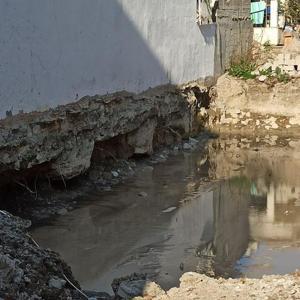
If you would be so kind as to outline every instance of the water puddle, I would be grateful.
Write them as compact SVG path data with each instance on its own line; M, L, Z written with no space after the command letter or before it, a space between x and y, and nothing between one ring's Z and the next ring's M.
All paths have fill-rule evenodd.
M59 252L72 268L74 274L84 289L111 292L110 284L114 278L124 276L134 272L146 273L163 287L168 288L178 285L178 280L182 273L189 271L196 271L213 276L238 277L238 276L259 277L265 274L281 274L295 271L300 265L300 141L287 139L282 141L271 139L267 144L240 139L223 140L219 139L210 142L204 151L198 151L171 156L166 162L142 169L125 184L119 186L108 192L91 192L84 197L85 205L54 220L52 224L34 229L32 235L42 246Z

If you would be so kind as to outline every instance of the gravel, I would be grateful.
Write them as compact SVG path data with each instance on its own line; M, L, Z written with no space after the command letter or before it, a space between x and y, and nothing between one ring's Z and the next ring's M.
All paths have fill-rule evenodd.
M0 211L0 299L32 299L47 299L51 300L64 299L81 299L77 291L68 285L64 277L65 275L75 286L79 287L79 285L73 277L71 270L62 260L57 253L47 249L40 248L25 231L31 226L31 222L14 216L4 211Z

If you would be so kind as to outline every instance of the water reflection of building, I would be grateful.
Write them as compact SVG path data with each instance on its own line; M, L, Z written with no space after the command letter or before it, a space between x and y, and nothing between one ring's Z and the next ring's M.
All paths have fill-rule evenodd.
M214 167L216 178L229 178L235 176L243 176L249 179L251 196L249 218L251 238L259 240L297 240L300 236L300 178L299 174L300 166L300 141L288 139L286 140L282 139L278 146L269 147L269 141L276 141L279 137L268 137L261 141L261 145L253 141L247 140L244 142L238 139L229 141L220 140L215 142L219 150L215 151L216 145L209 152L211 163ZM250 143L256 143L256 148L250 147Z
M194 198L184 204L173 217L170 227L170 232L175 232L167 243L167 246L177 245L171 248L167 256L160 256L160 264L163 270L167 270L167 273L180 275L179 264L184 265L184 271L196 271L210 275L234 276L235 272L235 263L247 250L249 238L249 232L248 211L250 196L249 189L244 189L247 184L244 180L235 179L228 181L223 181L213 185L210 189L205 191L200 189ZM160 282L166 280L164 274L159 280Z
M251 235L254 239L261 240L287 240L294 241L300 239L300 187L288 185L287 183L277 183L276 186L273 182L268 186L268 191L264 194L266 201L265 210L258 213L253 208L250 212L249 218L251 231Z
M249 239L248 207L250 198L249 194L245 188L248 184L243 179L235 178L235 179L219 183L214 189L214 195L213 200L214 205L213 228L210 239L209 241L203 243L206 237L202 238L202 244L198 248L197 254L200 259L198 266L198 270L206 273L210 271L212 275L234 276L235 270L234 266L236 261L244 254L247 248ZM206 270L208 264L207 260L209 259L212 270Z

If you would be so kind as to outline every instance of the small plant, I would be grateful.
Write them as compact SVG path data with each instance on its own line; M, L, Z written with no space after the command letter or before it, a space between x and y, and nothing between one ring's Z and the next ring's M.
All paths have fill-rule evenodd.
M272 46L270 42L271 41L266 41L263 45L264 49L266 52L270 52L272 48Z
M295 24L300 23L300 9L299 0L289 0L284 2L285 4L285 13L288 18Z
M264 75L262 76L266 76L268 80L286 83L289 82L290 78L290 76L279 67L276 67L276 68L273 72L272 67L270 67L268 68L259 70L259 76Z
M259 70L259 75L264 75L268 77L272 76L272 67L270 67L266 69Z
M228 71L231 76L237 77L245 79L252 79L256 77L252 72L256 69L256 65L253 63L249 61L245 60L241 60L241 61L237 63L233 63L230 67Z
M289 82L290 78L289 74L288 74L283 71L278 67L276 67L275 72L275 76L279 82L283 82L285 83Z

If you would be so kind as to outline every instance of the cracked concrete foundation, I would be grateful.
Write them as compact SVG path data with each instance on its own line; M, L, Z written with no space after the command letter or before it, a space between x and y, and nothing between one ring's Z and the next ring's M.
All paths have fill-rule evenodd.
M119 156L122 151L122 156L128 158L135 154L151 154L156 144L167 143L166 133L161 139L162 132L168 132L170 142L184 136L188 136L193 130L194 116L198 106L198 101L195 93L201 95L208 90L199 83L180 87L168 86L159 87L137 95L132 93L122 92L104 96L86 96L77 102L44 112L35 112L27 114L22 114L0 121L0 174L21 174L30 170L66 180L77 176L85 172L90 167L92 155L95 160L99 156L103 158L110 155ZM111 147L114 153L106 147L112 141ZM42 171L38 169L43 167ZM118 149L114 146L114 142Z

